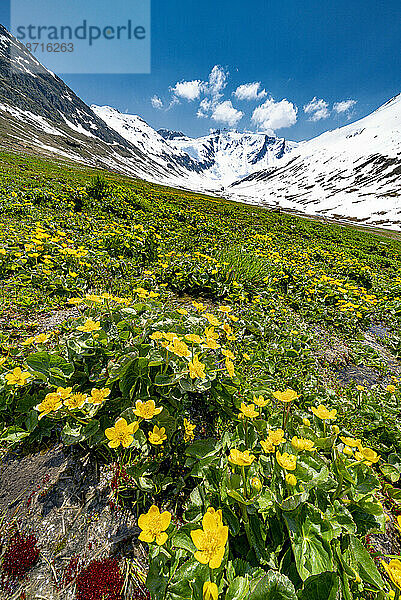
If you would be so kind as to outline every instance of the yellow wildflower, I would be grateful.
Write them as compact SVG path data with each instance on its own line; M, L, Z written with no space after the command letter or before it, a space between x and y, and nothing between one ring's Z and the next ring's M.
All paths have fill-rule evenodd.
M155 425L152 432L149 432L148 436L149 438L149 442L154 445L162 445L165 440L167 439L167 435L165 434L165 430L166 431L164 427L159 428L159 427Z
M129 447L133 441L133 436L138 429L139 425L138 420L128 425L127 421L123 418L119 418L116 422L114 427L108 428L105 431L105 436L109 439L108 446L111 448L116 448L120 446L120 444L125 448Z
M305 418L303 418L303 425L309 427L311 426L311 423L309 419Z
M62 388L64 387L58 387L56 391L60 398L63 400L67 399L71 394L72 390L72 387Z
M93 388L91 391L91 395L87 399L88 402L95 405L101 404L109 395L111 390L109 388L105 388L101 389Z
M393 385L391 384L386 387L386 391L390 392L390 393L394 394L396 390L396 387Z
M168 534L166 533L171 521L171 513L167 511L160 513L159 508L154 505L152 505L146 514L141 514L138 519L138 525L142 531L137 539L147 543L152 543L155 541L160 546L166 542L168 538Z
M363 462L367 465L370 466L374 463L378 462L380 458L380 455L379 455L373 450L367 447L362 447L362 446L355 452L355 456L356 460Z
M334 420L336 419L337 411L336 409L331 410L331 411L327 409L324 405L320 404L318 408L312 407L311 410L315 416L322 420Z
M150 400L143 402L140 400L136 400L136 407L133 411L135 415L142 419L146 420L150 420L156 415L160 414L164 407L156 407L154 400Z
M227 358L232 359L230 360L235 360L236 357L235 357L234 353L230 350L226 348L222 348L221 353Z
M259 407L262 408L266 406L269 402L269 400L264 398L264 396L260 395L257 398L254 394L253 396L253 403Z
M39 416L39 420L50 413L58 410L62 405L62 401L60 397L57 393L50 393L45 396L43 401L34 408L40 412Z
M401 561L398 559L392 559L388 564L382 560L381 563L383 567L393 583L397 588L401 590Z
M314 443L312 440L305 438L299 438L296 436L294 436L291 441L291 444L295 450L302 451L306 450L309 451L315 450Z
M198 344L202 342L202 338L198 335L194 334L187 334L186 336L185 334L185 339L190 342L194 343L198 343Z
M247 418L251 419L259 416L259 412L255 409L255 405L251 403L251 404L247 405L243 402L242 401L240 408L240 412L238 415L239 418Z
M267 453L271 453L275 452L275 447L271 439L269 438L265 439L267 440L261 440L260 443L264 452Z
M182 309L177 309L177 312L182 315L187 315L188 313L189 312L185 309L181 308Z
M243 452L237 449L231 449L230 454L228 459L232 464L240 466L249 466L252 464L256 457L247 450Z
M192 361L189 362L189 374L192 379L198 378L203 379L205 379L206 375L205 374L205 365L199 361L198 356L199 355L195 355Z
M98 321L94 321L93 319L89 318L89 320L88 318L83 326L79 326L76 328L80 331L88 333L89 333L101 330L100 322Z
M64 405L68 407L71 410L78 409L76 408L81 408L85 403L87 399L87 395L79 392L73 394L66 399L64 401Z
M287 484L293 487L295 487L297 483L297 478L291 473L287 473L285 477Z
M191 354L186 344L178 338L174 338L171 343L166 348L177 356L182 357L187 357L191 355Z
M184 441L187 442L194 439L194 431L196 427L197 426L193 424L185 418L184 419L184 426L185 432L184 437Z
M199 312L202 312L207 309L206 308L203 303L199 303L195 301L193 301L192 304Z
M205 514L202 520L203 529L200 529L191 531L191 538L197 550L194 554L195 558L202 564L208 564L211 569L215 569L220 567L225 551L225 546L228 539L228 528L215 518L215 515L208 511Z
M277 450L276 454L276 458L278 463L283 469L288 470L295 470L296 466L297 459L296 455L288 454L290 453L285 452L282 454Z
M153 340L160 340L164 338L164 336L163 332L157 331L156 331L150 335L150 338Z
M233 309L229 306L225 305L220 305L218 310L226 314L230 313L232 310Z
M274 445L278 445L282 443L284 440L284 432L281 428L276 430L269 430L268 435L268 436Z
M215 582L206 581L203 585L203 596L202 600L218 600L218 588Z
M228 358L226 358L225 363L226 369L230 377L233 377L235 372L234 367L234 363Z
M273 395L276 399L281 401L285 403L288 403L293 401L300 397L298 395L294 390L290 389L288 389L283 392L277 391L273 393Z
M8 385L12 385L21 386L25 385L27 381L32 375L27 371L22 371L20 367L16 367L11 373L7 373L5 376Z
M40 334L36 336L35 335L34 341L37 343L45 343L50 339L50 335L43 333Z
M361 447L361 441L360 439L356 439L349 437L340 436L339 439L347 446L354 448L354 447L359 448Z
M220 326L221 324L219 320L212 314L210 313L205 313L204 317L205 317L212 326Z

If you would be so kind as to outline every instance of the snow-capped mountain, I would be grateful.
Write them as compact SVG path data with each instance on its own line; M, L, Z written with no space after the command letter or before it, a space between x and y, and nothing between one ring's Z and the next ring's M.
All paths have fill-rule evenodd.
M157 160L142 146L137 145L111 127L90 108L58 77L39 63L31 53L0 24L0 145L4 148L47 156L73 160L162 183L181 186L188 176L188 168L184 165L185 161L173 156L169 162ZM11 57L13 61L18 62L20 72L12 72Z
M183 133L160 129L156 132L139 116L126 114L107 106L99 107L92 104L91 109L111 127L126 139L145 152L155 161L168 168L173 164L178 164L189 172L203 175L202 179L191 177L192 183L218 190L223 185L227 185L258 170L277 164L282 157L296 147L297 143L259 133L243 133L217 130L204 137L196 138L187 137Z
M92 111L109 126L134 145L162 167L167 170L178 166L191 172L199 173L203 170L201 165L198 161L193 159L186 153L177 149L169 143L140 117L136 115L125 114L114 108L107 106L102 106L91 105Z
M274 205L313 214L319 214L357 220L369 224L401 227L401 93L367 116L356 122L323 134L309 141L303 142L289 155L285 156L278 165L250 175L230 186L227 192L238 200L270 206Z
M199 163L205 176L212 181L216 181L223 185L227 185L238 179L265 168L278 164L281 159L299 145L295 142L289 142L284 139L260 133L243 133L227 130L216 130L205 136L198 138L191 138L179 132L173 132L165 129L161 129L157 132L166 139L175 148L186 153Z

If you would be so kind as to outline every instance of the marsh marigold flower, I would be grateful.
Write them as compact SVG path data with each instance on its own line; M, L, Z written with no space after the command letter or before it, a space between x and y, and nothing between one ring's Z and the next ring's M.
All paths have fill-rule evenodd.
M202 600L218 600L218 588L215 582L206 581L208 582L204 582L203 587L203 596Z
M111 390L109 388L105 388L101 389L93 388L91 391L91 395L87 397L87 401L92 404L97 405L102 403L109 395Z
M199 361L198 355L195 355L192 361L189 362L189 374L192 379L198 378L203 379L205 379L206 375L205 374L205 365Z
M107 445L111 448L116 448L120 446L120 444L125 448L129 447L133 441L133 436L139 427L139 423L136 421L128 425L127 421L123 418L119 418L116 422L114 427L108 428L105 430L105 434L109 441Z
M247 418L251 419L259 416L259 412L256 410L255 405L251 403L251 404L247 405L243 402L242 401L240 408L240 412L238 415L239 418Z
M50 413L58 410L62 405L62 401L59 395L55 391L54 393L50 393L46 395L43 401L34 408L40 412L39 416L39 420Z
M260 443L264 452L267 453L274 453L275 451L275 447L271 439L269 438L265 439L267 440L261 440Z
M303 450L311 451L315 450L314 443L312 440L305 438L299 438L296 436L294 436L291 441L291 446L292 444L293 448L299 451L305 451Z
M155 416L161 413L164 407L156 407L154 400L150 400L143 402L141 400L137 400L135 409L133 411L136 416L145 420L151 420Z
M71 394L72 390L72 387L62 388L64 387L58 387L56 391L60 398L63 400L67 399Z
M197 426L193 424L185 418L184 419L184 427L185 431L184 436L184 441L187 442L194 439L194 431L196 427Z
M324 405L320 404L317 408L313 407L311 409L312 413L320 419L323 420L334 420L336 419L337 411L336 409L331 410L331 411L327 409Z
M390 392L390 393L394 394L396 390L396 387L393 385L391 384L386 387L386 391Z
M212 326L220 326L221 324L220 322L213 314L209 313L205 313L204 316Z
M191 538L197 550L194 554L195 558L202 564L208 564L211 569L215 569L220 567L225 552L225 548L228 538L228 527L222 524L221 511L212 511L209 508L202 520L203 529L200 529L191 531Z
M100 322L101 321L94 321L93 319L89 318L89 320L88 318L83 326L78 326L77 328L79 331L89 333L98 331L101 329Z
M297 399L299 397L297 393L293 390L292 389L288 389L283 392L277 391L273 393L273 396L278 400L284 403L288 403L293 401Z
M293 487L295 487L297 483L297 478L291 473L287 473L285 477L287 484Z
M297 458L296 456L285 452L282 455L278 450L276 453L276 458L278 463L283 469L288 470L295 470L296 466Z
M339 438L345 445L351 447L349 448L354 448L354 447L358 448L361 447L361 441L360 439L356 439L349 437L340 436L340 438Z
M149 432L148 436L149 440L149 442L153 444L154 445L162 445L165 440L167 440L167 435L165 434L166 430L164 427L159 428L159 427L155 425L152 432Z
M250 466L256 458L252 453L251 455L249 450L241 451L237 449L231 449L230 454L228 459L232 464L240 466Z
M381 563L384 569L390 578L393 583L397 588L401 590L401 561L398 559L392 559L388 564L382 560Z
M269 430L268 432L268 436L271 441L274 445L278 445L282 443L284 440L284 432L282 428L275 430Z
M262 408L266 406L269 402L269 400L264 398L264 396L260 395L258 397L254 395L253 396L253 403L259 407Z
M7 373L5 376L8 385L24 386L29 378L31 378L31 373L27 371L22 371L20 367L16 367L11 373Z
M230 377L233 377L235 372L234 365L234 364L228 357L227 359L226 357L225 362L226 369Z
M141 532L138 539L147 543L152 543L155 541L160 546L166 542L168 538L168 534L166 533L171 521L171 513L167 511L160 513L158 506L152 505L147 513L139 515L138 525L142 531Z
M82 407L85 403L87 399L87 395L79 392L77 392L68 397L64 400L64 405L68 407L71 410L78 409Z
M182 341L176 337L172 341L166 348L177 356L186 358L190 356L191 354L189 350L187 345Z
M355 456L356 460L363 462L367 465L370 466L374 463L378 462L380 458L380 456L373 450L367 447L363 447L361 445L355 453Z

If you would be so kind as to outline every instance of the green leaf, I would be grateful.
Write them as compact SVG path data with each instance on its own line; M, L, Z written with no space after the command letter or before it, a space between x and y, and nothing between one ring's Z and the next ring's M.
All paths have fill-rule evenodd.
M323 573L309 577L304 583L302 590L298 594L298 600L336 600L340 581L338 574L333 572L323 572Z
M251 581L250 593L246 600L297 600L297 598L293 584L286 576L270 569L265 576L255 582L256 581Z
M0 436L0 442L5 442L9 444L13 445L20 442L21 440L30 435L30 431L26 431L19 427L15 426L9 426Z
M387 463L381 463L380 462L379 467L381 471L385 476L388 479L393 483L397 482L399 480L400 476L400 470L395 466L391 464Z
M82 435L81 431L82 429L82 425L78 425L73 428L68 422L64 427L61 433L61 438L63 442L67 445L71 445L80 442L82 439Z
M221 446L220 442L213 438L207 438L198 440L191 444L186 447L185 454L188 456L200 459L205 457L211 454L215 454L220 450Z
M82 431L82 440L86 440L96 434L100 427L100 423L98 420L94 419L91 422L86 425Z
M344 557L347 562L353 566L363 581L375 587L379 590L384 589L384 583L381 576L376 567L374 562L366 549L355 535L349 535L349 542L348 547L344 554Z
M55 386L63 386L74 371L74 366L62 357L55 353L43 352L40 352L31 354L27 357L26 361L28 365L35 373L39 373L45 376L49 384Z
M284 512L283 515L286 521L296 562L297 569L301 579L305 581L309 576L333 570L333 556L330 542L334 535L334 532L328 520L323 517L320 511L310 504L306 502L294 511L290 512Z
M196 548L190 536L190 527L183 526L173 535L171 539L172 546L176 548L180 548L186 550L191 553L195 552Z
M249 582L247 578L243 577L236 577L231 583L226 593L225 600L245 600L248 598L249 586Z

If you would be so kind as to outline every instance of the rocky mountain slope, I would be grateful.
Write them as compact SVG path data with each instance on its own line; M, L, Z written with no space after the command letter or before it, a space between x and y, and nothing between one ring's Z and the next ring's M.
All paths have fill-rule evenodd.
M183 165L184 160L176 160L174 156L166 163L154 161L148 152L140 148L111 128L88 107L62 80L40 64L32 54L0 24L0 144L3 148L65 158L151 180L178 185L186 178L187 171ZM13 72L10 55L13 60L18 62L20 72Z

